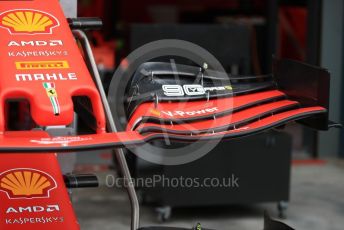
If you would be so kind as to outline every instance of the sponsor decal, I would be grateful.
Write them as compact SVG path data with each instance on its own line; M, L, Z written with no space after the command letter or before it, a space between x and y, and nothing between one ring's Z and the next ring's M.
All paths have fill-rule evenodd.
M208 114L213 113L219 110L218 109L217 107L212 107L214 108L208 108L199 110L189 111L177 111L179 110L173 111L159 111L155 109L151 109L150 111L153 115L154 114L158 116L161 116L161 114L168 115L166 116L173 117L180 117L191 116Z
M30 40L28 41L11 41L8 43L8 47L45 47L49 46L52 47L59 46L63 46L63 41L61 40L36 40L34 41Z
M65 69L69 68L69 65L67 61L32 61L30 62L15 62L16 68L19 70L38 69Z
M8 52L8 56L11 57L49 57L54 56L52 57L59 56L68 56L68 51L54 50L44 50L40 51L14 51Z
M67 146L72 143L75 142L81 142L90 141L93 139L90 137L84 137L76 136L73 136L69 137L61 137L47 138L43 138L36 140L32 140L29 142L34 143L35 143L43 145L57 144L61 144L63 146Z
M161 116L161 112L159 110L155 109L152 109L151 108L150 113L156 115L157 116Z
M21 199L44 198L48 198L50 195L50 191L56 188L57 184L53 177L47 173L35 169L25 168L17 168L4 172L0 174L0 191L5 192L10 199Z
M60 210L60 209L59 205L55 204L55 205L37 206L18 207L11 207L7 208L6 214L15 213L38 213L45 212L49 213L54 212L59 212Z
M36 74L16 74L15 77L17 81L56 81L61 80L59 81L74 80L78 80L77 75L74 73L60 74L62 73L56 73L46 74L38 73Z
M24 218L26 217L16 218L9 218L5 219L5 224L8 225L18 225L37 224L44 224L59 223L63 223L64 221L64 217L59 216L47 217L41 216L43 217L32 217Z
M195 230L202 230L202 227L200 223L197 223L196 228L195 226Z
M30 35L41 34L52 34L53 29L59 26L60 24L56 17L46 12L41 11L32 9L16 9L14 10L7 11L0 14L0 27L8 30L10 34L26 34Z
M204 95L208 92L219 91L231 91L232 87L228 85L228 86L205 87L201 85L193 84L195 85L163 85L162 88L165 95L168 96L175 97L187 95L187 96L191 96Z
M46 89L47 95L49 98L53 108L53 111L54 115L59 115L60 113L60 107L57 94L55 87L55 83L45 82L44 84L43 82L43 87Z

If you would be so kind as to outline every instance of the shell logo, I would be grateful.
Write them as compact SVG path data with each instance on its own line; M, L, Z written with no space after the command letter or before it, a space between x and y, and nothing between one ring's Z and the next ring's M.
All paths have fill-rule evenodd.
M60 25L58 20L52 15L48 13L41 11L30 9L17 9L15 10L7 11L0 14L0 27L8 30L12 34L27 34L31 35L38 34L51 34L53 29L54 28Z
M48 198L50 191L57 187L56 182L50 175L44 172L34 169L28 169L14 169L4 172L0 174L0 191L6 192L10 199L21 199L44 198Z

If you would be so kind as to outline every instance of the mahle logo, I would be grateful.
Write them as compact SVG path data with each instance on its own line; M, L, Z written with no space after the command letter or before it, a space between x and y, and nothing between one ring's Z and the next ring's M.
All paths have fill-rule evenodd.
M30 62L15 62L16 68L19 70L42 69L68 69L69 67L69 65L67 61L32 61Z
M6 193L10 199L21 199L44 198L48 198L50 191L57 187L56 181L48 174L44 172L34 169L13 169L8 171L7 171L0 174L0 190Z
M14 9L16 10L7 11L0 14L0 27L8 30L10 34L27 34L31 35L38 34L52 34L53 28L58 27L60 24L56 17L48 13L41 11L30 9Z

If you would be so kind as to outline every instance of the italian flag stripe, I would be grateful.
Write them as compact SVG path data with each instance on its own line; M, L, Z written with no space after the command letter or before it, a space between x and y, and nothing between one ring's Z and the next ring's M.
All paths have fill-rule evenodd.
M60 114L60 106L58 101L57 96L50 96L49 98L52 105L54 114L56 115ZM45 82L44 84L43 82L43 87L48 91L50 89L55 89L55 84L53 83L49 83Z
M60 114L60 107L58 101L56 97L50 97L51 105L52 103L54 113L55 115Z
M55 88L55 84L53 83L43 83L44 88L47 89L51 88Z

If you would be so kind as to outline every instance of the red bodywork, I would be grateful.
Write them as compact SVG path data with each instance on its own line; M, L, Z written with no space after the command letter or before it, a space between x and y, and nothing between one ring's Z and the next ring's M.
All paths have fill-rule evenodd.
M30 102L32 117L36 124L41 126L68 125L72 123L74 115L72 96L88 96L92 102L93 109L97 122L98 133L105 132L105 117L97 89L88 71L80 52L57 0L36 0L32 1L0 1L0 32L1 42L0 51L3 57L0 63L0 94L1 103L0 112L0 132L5 130L4 106L5 100L25 98ZM46 27L32 26L43 24L47 21L46 31L36 31ZM20 29L22 31L14 31L12 27ZM25 27L30 32L26 32Z
M272 90L239 96L205 101L178 102L144 103L138 106L129 120L127 132L106 133L106 121L102 103L96 86L92 79L57 0L34 0L30 1L0 1L0 113L0 230L47 230L75 230L79 228L62 176L55 152L86 150L104 148L116 148L128 145L139 145L149 141L166 137L166 131L169 139L181 141L191 141L238 137L262 131L298 119L327 112L325 108L317 106L302 108L298 101L287 100L287 94L277 90ZM96 134L80 136L51 137L44 131L7 131L7 119L11 119L4 109L7 100L25 99L29 102L31 116L36 126L67 126L73 122L74 112L73 97L84 96L90 99L94 116L96 120Z
M78 230L79 226L63 180L62 174L55 154L36 154L0 154L0 229L5 230L39 230L44 229L59 230L63 229ZM34 138L45 134L41 132L22 132L23 136L30 136Z
M12 99L27 99L30 105L31 115L35 123L40 126L70 125L73 121L74 111L72 97L77 96L88 96L92 102L93 109L97 122L97 133L105 133L105 117L98 91L89 73L63 13L57 0L35 0L31 1L0 1L0 34L1 42L0 51L1 55L0 68L0 132L13 137L15 147L21 145L19 137L41 138L50 136L43 132L26 132L6 133L5 102ZM65 187L59 165L55 154L32 154L28 155L12 154L0 154L0 229L4 230L9 229L59 230L63 229L74 230L79 228L67 191Z

